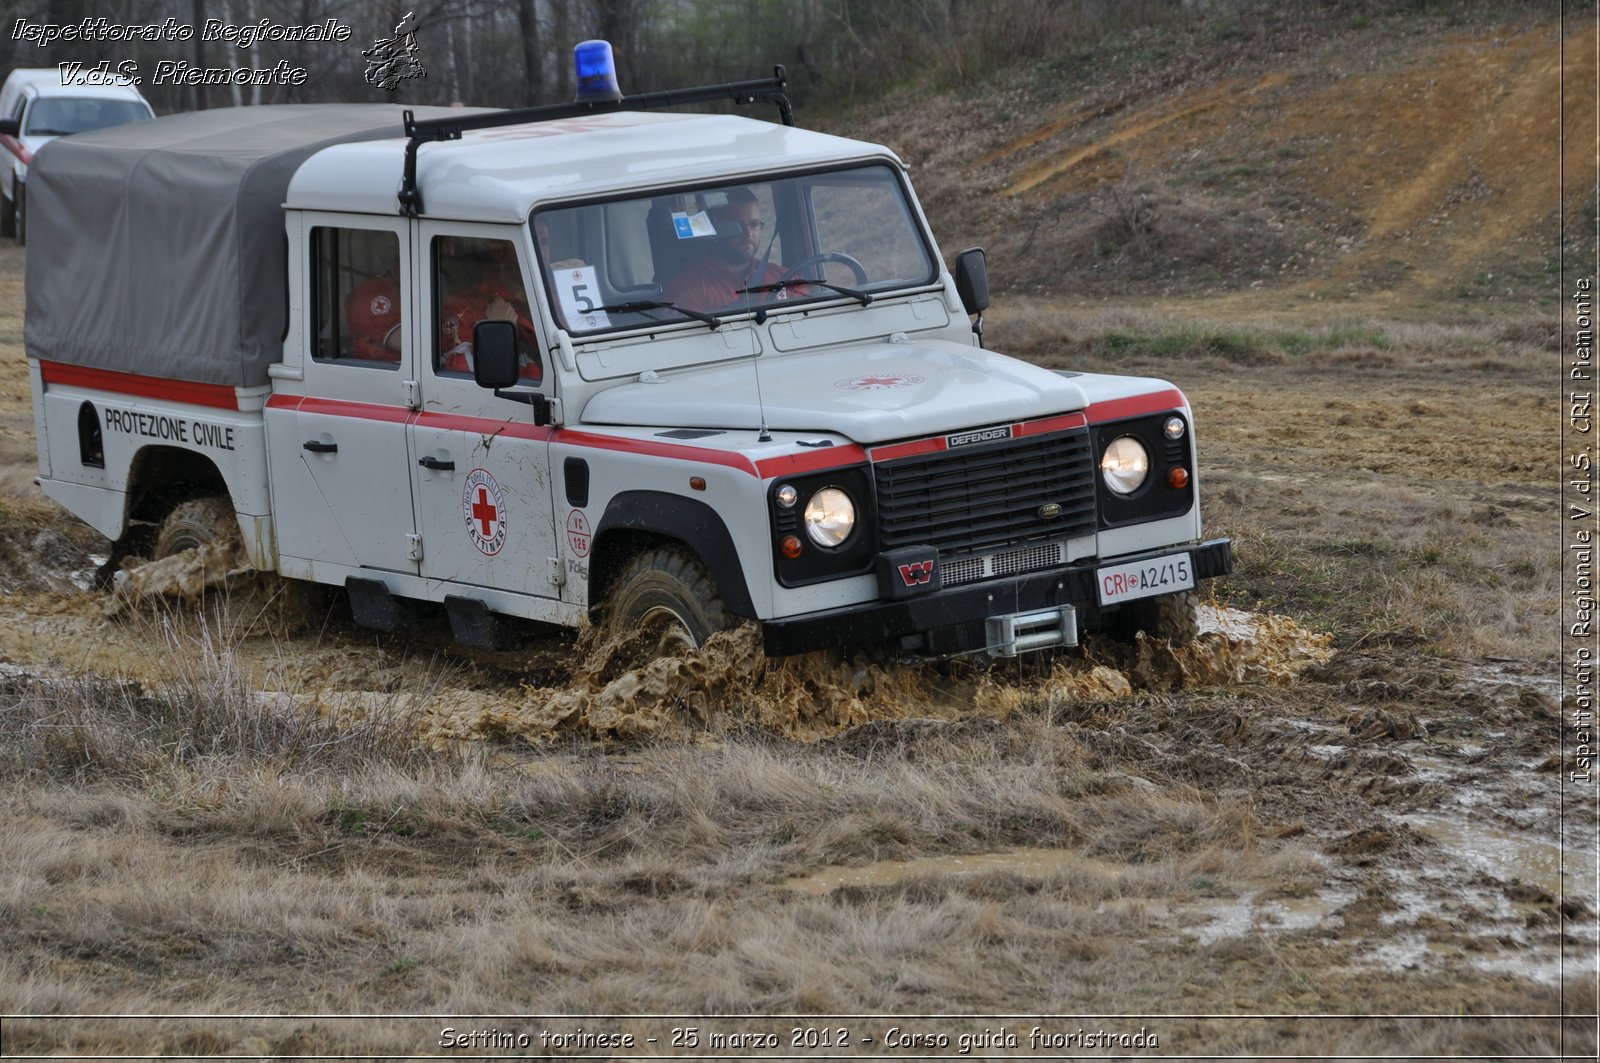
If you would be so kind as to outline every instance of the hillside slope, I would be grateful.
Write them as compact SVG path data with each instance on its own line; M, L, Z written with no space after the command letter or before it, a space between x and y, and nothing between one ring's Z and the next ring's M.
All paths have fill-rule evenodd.
M1057 295L1198 294L1256 290L1308 299L1359 299L1393 307L1439 300L1525 309L1557 300L1561 204L1569 206L1568 233L1593 232L1596 29L1592 11L1563 24L1557 19L1370 17L1322 13L1264 13L1258 21L1203 20L1123 34L1048 66L1009 70L983 88L969 84L860 109L839 125L892 146L908 160L947 251L973 243L986 245L997 284L1012 291ZM1570 152L1562 186L1562 135Z

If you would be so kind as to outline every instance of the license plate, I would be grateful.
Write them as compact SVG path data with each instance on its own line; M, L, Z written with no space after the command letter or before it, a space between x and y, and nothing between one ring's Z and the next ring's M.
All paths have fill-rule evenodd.
M1183 553L1151 559L1103 567L1095 572L1100 605L1111 605L1191 589L1195 586L1191 554Z

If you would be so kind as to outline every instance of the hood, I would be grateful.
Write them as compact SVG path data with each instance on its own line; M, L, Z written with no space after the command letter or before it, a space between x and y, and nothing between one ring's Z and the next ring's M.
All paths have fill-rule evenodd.
M655 427L755 429L763 422L774 431L836 433L858 443L869 444L1077 410L1085 407L1084 391L1070 378L994 352L948 343L883 343L799 354L778 355L648 379L606 390L592 399L581 413L584 423Z

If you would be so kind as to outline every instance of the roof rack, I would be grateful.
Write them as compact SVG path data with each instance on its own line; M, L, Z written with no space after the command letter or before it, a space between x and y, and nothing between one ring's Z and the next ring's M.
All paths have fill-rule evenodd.
M794 126L793 106L785 94L786 74L783 65L777 65L771 78L644 93L611 101L588 101L503 110L416 122L412 110L404 111L404 131L409 139L406 147L403 179L398 195L400 213L413 217L421 216L424 209L416 175L417 150L422 143L460 139L466 131L622 111L638 111L725 100L744 105L765 101L776 104L783 125Z

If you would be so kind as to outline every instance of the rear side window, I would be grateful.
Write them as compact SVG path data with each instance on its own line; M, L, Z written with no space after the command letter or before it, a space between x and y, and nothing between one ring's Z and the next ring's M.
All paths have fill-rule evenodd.
M311 235L313 279L311 353L317 361L342 362L375 368L397 369L401 354L402 291L399 282L399 240L394 232L324 227L315 227Z

